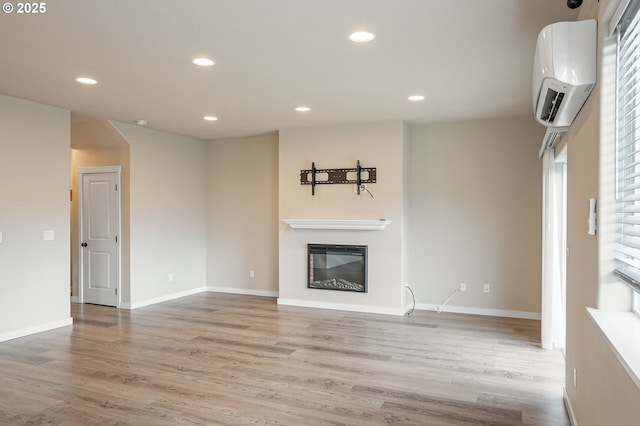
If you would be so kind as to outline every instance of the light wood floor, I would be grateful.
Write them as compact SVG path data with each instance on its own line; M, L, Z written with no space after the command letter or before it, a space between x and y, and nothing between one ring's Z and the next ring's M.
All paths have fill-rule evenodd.
M322 425L531 425L560 426L569 424L562 402L563 360L560 352L540 349L538 321L507 319L416 311L409 318L279 306L273 298L204 293L131 311L90 305L73 305L74 326L0 343L0 424L131 425Z

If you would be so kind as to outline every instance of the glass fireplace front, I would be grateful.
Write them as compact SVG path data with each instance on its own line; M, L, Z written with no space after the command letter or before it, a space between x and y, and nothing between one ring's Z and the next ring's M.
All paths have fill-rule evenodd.
M308 288L361 292L367 292L367 246L353 245L308 244Z

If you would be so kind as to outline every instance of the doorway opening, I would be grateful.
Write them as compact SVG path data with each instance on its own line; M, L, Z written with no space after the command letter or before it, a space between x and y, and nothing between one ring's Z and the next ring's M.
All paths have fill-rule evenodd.
M79 170L100 172L120 171L120 184L118 188L120 207L120 228L118 236L119 262L118 280L119 284L117 305L126 308L130 305L130 227L129 221L130 211L130 172L130 144L109 121L84 116L71 112L70 191L70 239L71 303L86 302L81 286L81 248L82 238L80 226L80 195L82 191ZM100 276L100 269L94 270L94 277ZM106 259L107 255L103 255L103 266L107 264ZM94 264L98 264L99 259L96 255Z

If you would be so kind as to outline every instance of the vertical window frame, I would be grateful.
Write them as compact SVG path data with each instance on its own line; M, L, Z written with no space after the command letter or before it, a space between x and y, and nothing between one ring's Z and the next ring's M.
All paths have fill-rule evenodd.
M615 29L616 41L616 57L615 132L615 188L616 214L616 267L614 272L620 280L634 290L633 297L632 311L640 316L640 138L640 11L640 0L632 0L627 7Z

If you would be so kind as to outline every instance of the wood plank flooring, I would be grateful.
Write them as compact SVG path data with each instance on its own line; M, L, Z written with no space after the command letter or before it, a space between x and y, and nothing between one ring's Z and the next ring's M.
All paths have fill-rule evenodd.
M564 367L561 352L540 349L538 321L415 311L411 316L398 317L280 306L271 298L211 293L204 293L131 311L91 305L73 305L74 326L0 343L0 424L5 425L382 425L528 425L569 426L562 399Z

